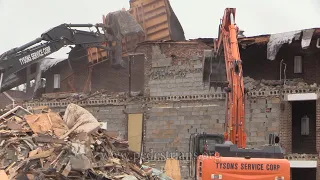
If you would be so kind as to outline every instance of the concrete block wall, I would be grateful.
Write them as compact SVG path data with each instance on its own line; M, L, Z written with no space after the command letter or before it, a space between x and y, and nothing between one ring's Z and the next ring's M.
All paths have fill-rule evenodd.
M189 151L189 138L192 133L223 133L225 120L225 101L222 99L211 99L209 100L175 101L155 102L144 102L140 100L133 100L129 103L125 103L121 105L82 106L90 112L100 121L108 123L108 128L109 132L115 135L119 135L123 138L127 139L127 114L134 113L144 113L145 117L145 122L144 126L145 130L143 146L144 146L144 153L150 154L153 153L158 153L158 159L162 154L166 157L174 153L178 153L176 157L181 158L181 171L183 175L183 179L188 179L188 162L184 159L188 159ZM280 100L277 98L255 98L246 100L246 125L247 141L248 147L256 147L268 143L268 133L280 133L283 128L280 124L278 117L282 114L280 107ZM59 108L52 108L53 111L66 111L64 106ZM165 161L160 160L155 163L164 167Z
M127 139L127 116L125 113L125 106L82 106L87 110L96 117L99 122L107 122L107 127L110 134L114 135L118 135L123 138ZM55 112L64 112L66 109L66 107L60 108L53 108L51 109Z
M146 151L154 150L155 151L171 151L188 152L188 146L189 138L192 133L200 133L204 132L209 133L224 133L225 117L225 104L224 100L210 100L212 101L192 102L186 103L180 102L152 105L152 106L148 114L149 118L146 122L146 136L145 143ZM268 143L268 135L271 133L279 134L280 128L279 115L280 117L280 100L276 98L253 99L246 102L246 123L247 143L248 147L254 147L264 145Z
M211 99L213 100L169 102L149 103L143 104L141 101L124 105L94 106L83 106L90 112L100 121L108 123L108 130L112 133L120 133L122 137L127 138L127 114L134 113L145 113L145 136L144 143L145 151L153 151L158 152L166 151L173 152L177 151L182 152L188 152L189 146L189 138L192 133L223 133L225 124L225 101L220 99ZM268 136L271 132L279 134L284 146L286 150L290 148L291 143L287 141L290 137L288 135L288 124L279 121L279 117L288 121L288 111L290 106L283 112L280 107L280 100L277 98L256 98L246 100L246 123L247 143L248 147L254 147L264 145L268 142ZM57 108L53 111L65 111L65 108Z
M260 98L247 100L246 105L246 126L245 124L247 135L247 147L255 147L267 144L268 142L268 138L269 134L274 133L279 134L280 128L280 123L279 119L280 113L280 99L275 97L273 98Z
M224 101L203 102L195 102L183 103L179 102L173 103L152 105L148 113L149 118L146 122L146 128L145 151L166 152L172 152L179 151L177 152L187 153L189 149L189 139L191 134L196 133L223 133L224 131L225 116L224 107Z
M202 69L203 51L211 48L204 43L196 42L167 42L163 43L159 42L160 43L143 44L138 47L136 51L146 54L145 67L145 96L164 96L187 95L206 94L215 92L213 88L211 92L207 86L206 88L202 82Z

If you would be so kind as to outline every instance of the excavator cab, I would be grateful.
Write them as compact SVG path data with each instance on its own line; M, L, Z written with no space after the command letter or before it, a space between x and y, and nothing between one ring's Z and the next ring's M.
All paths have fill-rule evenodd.
M190 153L193 155L199 155L210 154L214 154L214 146L217 144L222 144L226 141L224 141L224 136L221 134L209 134L203 133L201 134L193 134L190 136L189 147Z
M226 179L243 180L247 179L266 180L274 179L279 180L286 180L290 175L290 164L284 157L284 152L280 146L278 145L280 141L279 137L275 134L269 134L269 144L260 148L238 148L236 145L229 141L225 141L223 134L210 134L202 133L200 134L191 134L189 141L189 153L191 156L189 168L189 176L196 179L202 178L203 180L210 179L219 179L220 175L225 177L221 179ZM213 175L216 178L212 178Z
M189 172L189 176L191 177L195 177L196 171L196 169L197 157L201 155L206 155L210 156L214 154L215 152L213 147L217 144L223 144L224 142L224 136L221 134L212 134L200 133L202 134L195 133L197 134L192 134L190 135L189 144L189 153L191 157L190 161Z

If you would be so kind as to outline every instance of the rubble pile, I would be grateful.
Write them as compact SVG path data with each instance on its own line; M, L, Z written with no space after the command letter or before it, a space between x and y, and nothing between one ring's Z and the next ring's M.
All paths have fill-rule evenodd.
M140 166L137 154L128 150L128 143L118 138L109 136L106 130L101 128L100 123L85 109L75 104L69 104L63 116L63 117L49 109L40 109L31 112L19 106L0 116L0 167L0 180L11 179L27 179L31 180L35 179L39 180L46 179L127 179L133 180L136 179L160 179L153 176L152 168L144 167Z
M294 79L287 79L286 81L282 80L263 80L265 79L260 80L256 80L250 77L244 77L244 85L249 91L252 90L267 90L286 89L310 89L317 88L318 86L316 83L312 84L308 84L303 81L303 79L298 79L300 78Z
M117 92L117 93L106 91L108 90L100 90L95 92L89 93L71 93L67 92L51 93L46 93L42 94L42 96L37 99L35 99L31 102L44 102L42 101L48 102L67 101L75 102L80 102L89 100L106 99L117 99L121 101L119 102L122 102L128 99L130 93L126 92ZM137 98L142 97L142 92L140 91L136 91L138 92L131 91L130 97L131 95L132 99L133 97ZM23 102L30 102L30 100L27 100Z

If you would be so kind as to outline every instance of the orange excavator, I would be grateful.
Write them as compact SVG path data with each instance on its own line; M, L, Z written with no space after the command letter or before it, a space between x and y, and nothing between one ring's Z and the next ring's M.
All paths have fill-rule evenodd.
M227 8L221 21L219 28L219 36L214 43L214 50L205 59L205 63L209 68L209 80L210 85L227 85L224 89L226 93L226 125L224 134L192 134L190 137L190 144L189 148L191 155L190 176L198 180L290 180L290 164L288 160L284 159L284 153L279 144L280 138L274 134L269 134L269 145L263 147L259 149L246 148L245 117L245 98L246 90L244 87L242 66L242 62L240 56L237 39L239 30L235 22L236 8ZM225 66L225 76L218 78L217 72L223 63Z

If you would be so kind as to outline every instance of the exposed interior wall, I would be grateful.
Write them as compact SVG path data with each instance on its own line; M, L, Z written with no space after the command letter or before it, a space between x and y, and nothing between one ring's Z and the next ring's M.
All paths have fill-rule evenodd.
M10 90L9 91L5 91L15 100L15 104L19 103L19 101L26 100L27 100L31 97L29 95L22 91ZM6 108L6 106L11 104L13 103L5 94L1 93L0 94L0 109L2 109Z
M302 51L298 44L301 42L296 42L290 45L283 45L280 49L277 55L275 60L267 60L267 45L252 45L240 50L241 58L243 62L243 66L244 76L248 76L254 79L259 80L263 79L268 80L280 80L280 65L281 61L286 64L286 68L285 73L287 79L301 78L307 83L311 84L315 83L320 84L320 75L318 69L320 69L320 64L318 60L320 56L320 51L317 49L315 49L315 43L313 40L309 51ZM302 56L302 73L294 73L294 56ZM281 73L282 80L284 77L284 63L281 69Z
M88 80L89 73L88 62L85 56L74 61L70 61L72 69L71 71L68 61L61 62L60 64L46 72L45 77L47 79L45 93L56 92L69 92L73 90L77 92L82 92L85 90L85 86ZM129 65L125 68L121 69L116 69L112 68L108 62L104 62L94 66L93 65L91 77L91 93L103 89L107 90L110 92L129 92ZM132 58L131 75L131 91L143 91L144 79L144 55L139 55ZM61 78L61 89L53 89L53 75L56 73L60 74ZM89 92L90 86L87 85L86 92ZM73 87L72 89L69 83L69 79ZM123 59L128 62L128 57ZM71 76L72 72L75 72L73 77Z

